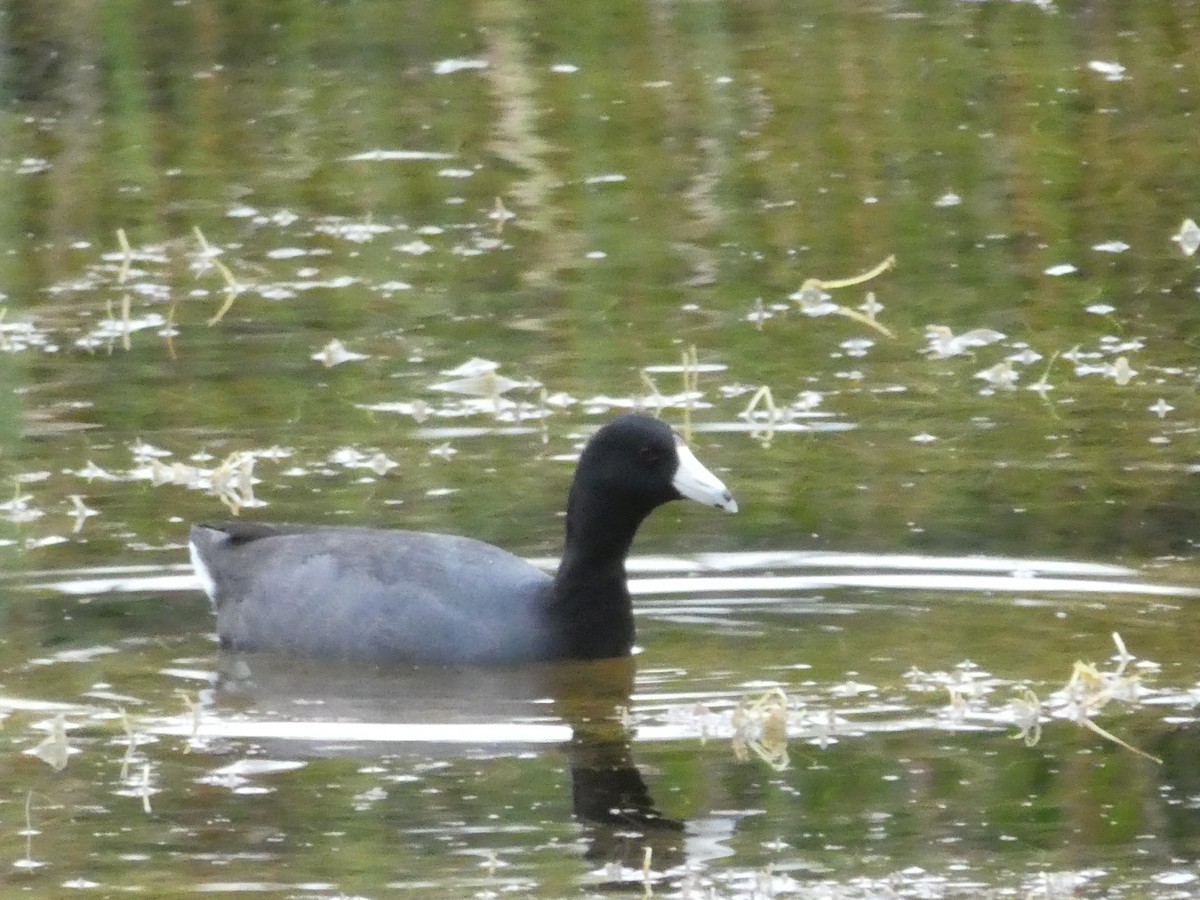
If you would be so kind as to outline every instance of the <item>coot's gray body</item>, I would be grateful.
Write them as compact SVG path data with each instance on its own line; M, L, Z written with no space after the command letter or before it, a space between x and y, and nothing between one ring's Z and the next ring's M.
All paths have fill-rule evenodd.
M465 537L400 530L229 522L193 525L189 547L194 568L215 606L219 640L228 648L380 662L497 663L620 656L630 653L634 638L632 609L623 564L637 527L651 510L669 500L685 497L734 512L737 507L726 487L702 465L663 422L633 415L619 417L596 433L584 448L569 495L563 558L554 578L501 548Z

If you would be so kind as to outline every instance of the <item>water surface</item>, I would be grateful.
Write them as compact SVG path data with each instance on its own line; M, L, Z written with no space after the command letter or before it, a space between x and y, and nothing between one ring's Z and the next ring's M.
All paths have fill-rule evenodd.
M603 11L511 3L240 3L234 11L196 0L179 4L3 5L0 304L0 750L0 882L23 895L480 896L868 897L1191 896L1200 875L1196 515L1198 272L1195 84L1200 83L1197 4L606 4ZM737 517L674 503L645 524L630 562L640 650L632 660L495 671L333 666L221 655L183 548L188 522L219 516L400 526L468 534L554 567L571 464L590 431L627 408L657 413L680 429L739 499Z

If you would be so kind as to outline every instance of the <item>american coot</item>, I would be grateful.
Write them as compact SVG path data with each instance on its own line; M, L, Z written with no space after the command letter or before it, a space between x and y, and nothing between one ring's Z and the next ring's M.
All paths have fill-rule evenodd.
M567 500L565 544L559 569L553 577L506 551L470 538L399 530L237 522L195 524L190 533L190 556L197 575L214 604L221 645L230 649L361 660L496 663L623 656L632 650L634 627L624 563L637 527L652 510L671 499L687 498L734 513L738 506L724 484L703 466L670 427L652 418L625 414L604 426L585 444Z

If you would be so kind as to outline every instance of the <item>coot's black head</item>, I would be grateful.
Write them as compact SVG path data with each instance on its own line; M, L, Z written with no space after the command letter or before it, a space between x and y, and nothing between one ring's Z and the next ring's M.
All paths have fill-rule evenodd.
M578 464L574 490L583 490L595 498L619 505L643 515L665 502L685 498L732 512L737 512L737 504L724 484L699 462L683 442L668 425L650 417L628 414L618 417L600 429L587 443Z

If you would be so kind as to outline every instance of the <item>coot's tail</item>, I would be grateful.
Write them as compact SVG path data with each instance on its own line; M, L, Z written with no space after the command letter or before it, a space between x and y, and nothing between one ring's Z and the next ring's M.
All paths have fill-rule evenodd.
M189 555L194 572L204 591L208 596L215 610L218 594L217 581L214 575L215 563L223 546L228 544L230 537L218 523L201 523L192 525L189 535Z

